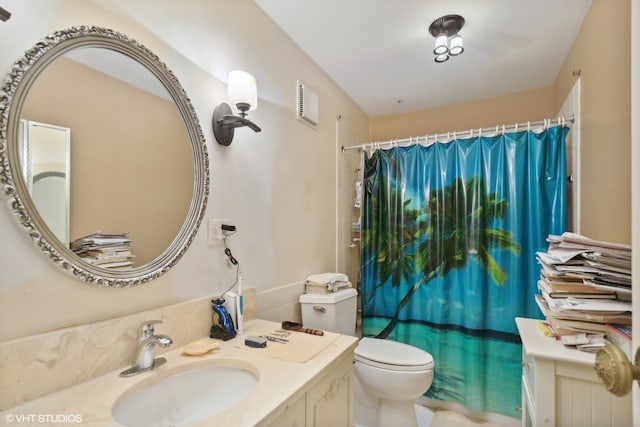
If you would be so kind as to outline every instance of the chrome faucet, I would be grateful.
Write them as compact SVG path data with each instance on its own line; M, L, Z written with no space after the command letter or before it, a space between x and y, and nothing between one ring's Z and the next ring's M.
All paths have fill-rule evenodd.
M159 320L152 320L143 323L139 331L139 343L136 350L132 367L120 373L121 376L130 376L153 369L165 363L166 359L161 357L154 358L155 347L158 345L163 348L169 347L174 342L171 338L165 335L155 335L154 330L154 325L163 321Z

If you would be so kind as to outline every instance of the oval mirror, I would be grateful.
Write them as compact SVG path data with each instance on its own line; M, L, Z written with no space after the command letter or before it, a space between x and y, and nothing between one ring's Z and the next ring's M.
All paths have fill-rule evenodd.
M105 28L81 26L54 32L28 50L14 64L0 88L0 187L18 223L40 250L58 266L80 280L112 287L130 286L152 280L169 270L182 256L192 241L202 221L209 192L209 166L205 140L194 109L179 81L160 59L144 46L122 34Z

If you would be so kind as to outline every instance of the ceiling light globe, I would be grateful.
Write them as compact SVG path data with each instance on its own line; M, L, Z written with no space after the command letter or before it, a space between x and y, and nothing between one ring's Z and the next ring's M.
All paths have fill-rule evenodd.
M464 50L463 45L462 38L460 35L456 35L451 39L450 43L449 54L453 56L459 55L459 54L463 53Z
M445 54L443 55L437 55L434 59L435 62L440 63L447 61L449 59L449 55Z
M443 34L439 35L436 39L435 46L433 52L436 55L446 55L449 49L447 45L447 36Z

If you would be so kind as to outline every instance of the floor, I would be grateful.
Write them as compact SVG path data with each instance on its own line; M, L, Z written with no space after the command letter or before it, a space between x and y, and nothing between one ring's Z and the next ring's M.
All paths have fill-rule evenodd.
M476 427L480 426L485 427L502 427L498 424L483 422L475 422L456 412L445 410L437 410L434 412L420 405L415 405L418 422L418 427Z

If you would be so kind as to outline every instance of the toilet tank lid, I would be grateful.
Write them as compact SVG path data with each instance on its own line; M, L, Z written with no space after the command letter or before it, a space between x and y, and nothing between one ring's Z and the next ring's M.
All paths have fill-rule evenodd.
M355 350L356 355L366 359L390 365L405 366L424 366L433 364L433 357L427 352L419 348L406 344L391 340L365 337L361 339Z
M347 288L334 292L323 294L317 294L309 293L300 295L299 303L309 303L320 304L324 303L333 304L349 298L357 296L357 290L353 288Z

